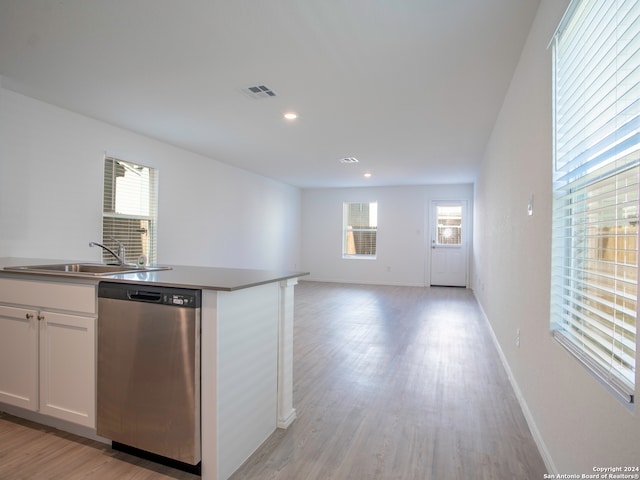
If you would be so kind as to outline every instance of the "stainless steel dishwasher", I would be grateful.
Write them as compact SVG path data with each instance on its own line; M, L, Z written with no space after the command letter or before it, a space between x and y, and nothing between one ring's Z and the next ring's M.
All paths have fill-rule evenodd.
M197 290L107 282L100 282L98 290L98 320L97 415L97 434L111 440L114 448L137 454L148 453L186 465L199 465L201 457L200 434L200 321L201 291Z

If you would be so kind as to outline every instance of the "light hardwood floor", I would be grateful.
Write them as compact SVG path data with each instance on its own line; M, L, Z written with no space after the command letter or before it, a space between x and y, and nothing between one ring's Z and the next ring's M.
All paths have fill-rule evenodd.
M230 479L235 480L256 480L399 479L403 480L542 479L546 470L471 291L457 288L424 288L371 286L302 282L296 287L294 377L294 404L299 418L285 431L277 430ZM151 480L171 478L190 480L197 477L111 451L109 447L0 414L0 479L122 479Z
M0 414L0 480L168 480L172 479L183 480L199 480L199 476L193 475L119 452L111 450L110 446L1 413Z

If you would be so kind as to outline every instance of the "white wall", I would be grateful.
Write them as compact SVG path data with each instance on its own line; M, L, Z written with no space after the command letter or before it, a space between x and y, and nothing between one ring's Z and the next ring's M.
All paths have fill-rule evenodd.
M356 188L304 189L302 195L302 254L304 270L311 272L308 280L355 283L418 286L428 285L429 249L429 205L432 200L467 200L472 212L473 185L463 185L376 187ZM378 201L377 259L342 259L343 202L367 202ZM472 214L468 224L472 226Z
M569 0L543 0L486 152L476 187L474 248L472 285L492 327L524 403L525 412L531 421L549 466L560 474L593 474L593 467L637 466L640 458L640 410L626 406L591 375L552 338L549 328L552 134L551 85L551 51L547 47ZM534 194L534 216L526 215L529 194ZM515 338L518 327L520 331L520 348L516 347Z
M158 263L268 269L296 269L300 267L300 190L163 143L0 88L0 256L88 260L100 261L100 250L88 247L88 241L101 239L102 177L104 152L116 153L127 159L159 169Z

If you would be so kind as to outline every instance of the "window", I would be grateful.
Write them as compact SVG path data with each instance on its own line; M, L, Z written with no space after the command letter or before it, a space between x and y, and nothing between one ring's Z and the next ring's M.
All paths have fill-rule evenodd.
M459 246L462 242L462 205L436 205L437 228L436 243L438 245L448 245Z
M146 256L149 264L157 263L156 244L157 212L157 180L158 172L154 169L106 156L104 164L103 228L103 244L117 251L117 244L115 240L122 242L126 249L126 262L135 264L140 255ZM103 249L103 262L114 262L114 257Z
M640 3L636 0L574 0L553 39L554 65L554 137L551 326L556 339L605 382L629 401L633 402L636 373L636 344L638 289L638 210L640 138Z
M343 258L376 258L377 230L377 202L369 203L344 203L343 208Z

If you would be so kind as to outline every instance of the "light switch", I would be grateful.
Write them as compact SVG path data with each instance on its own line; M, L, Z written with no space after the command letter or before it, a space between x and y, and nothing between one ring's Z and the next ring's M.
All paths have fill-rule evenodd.
M533 206L534 198L532 193L529 197L527 211L529 216L532 216L533 214Z

